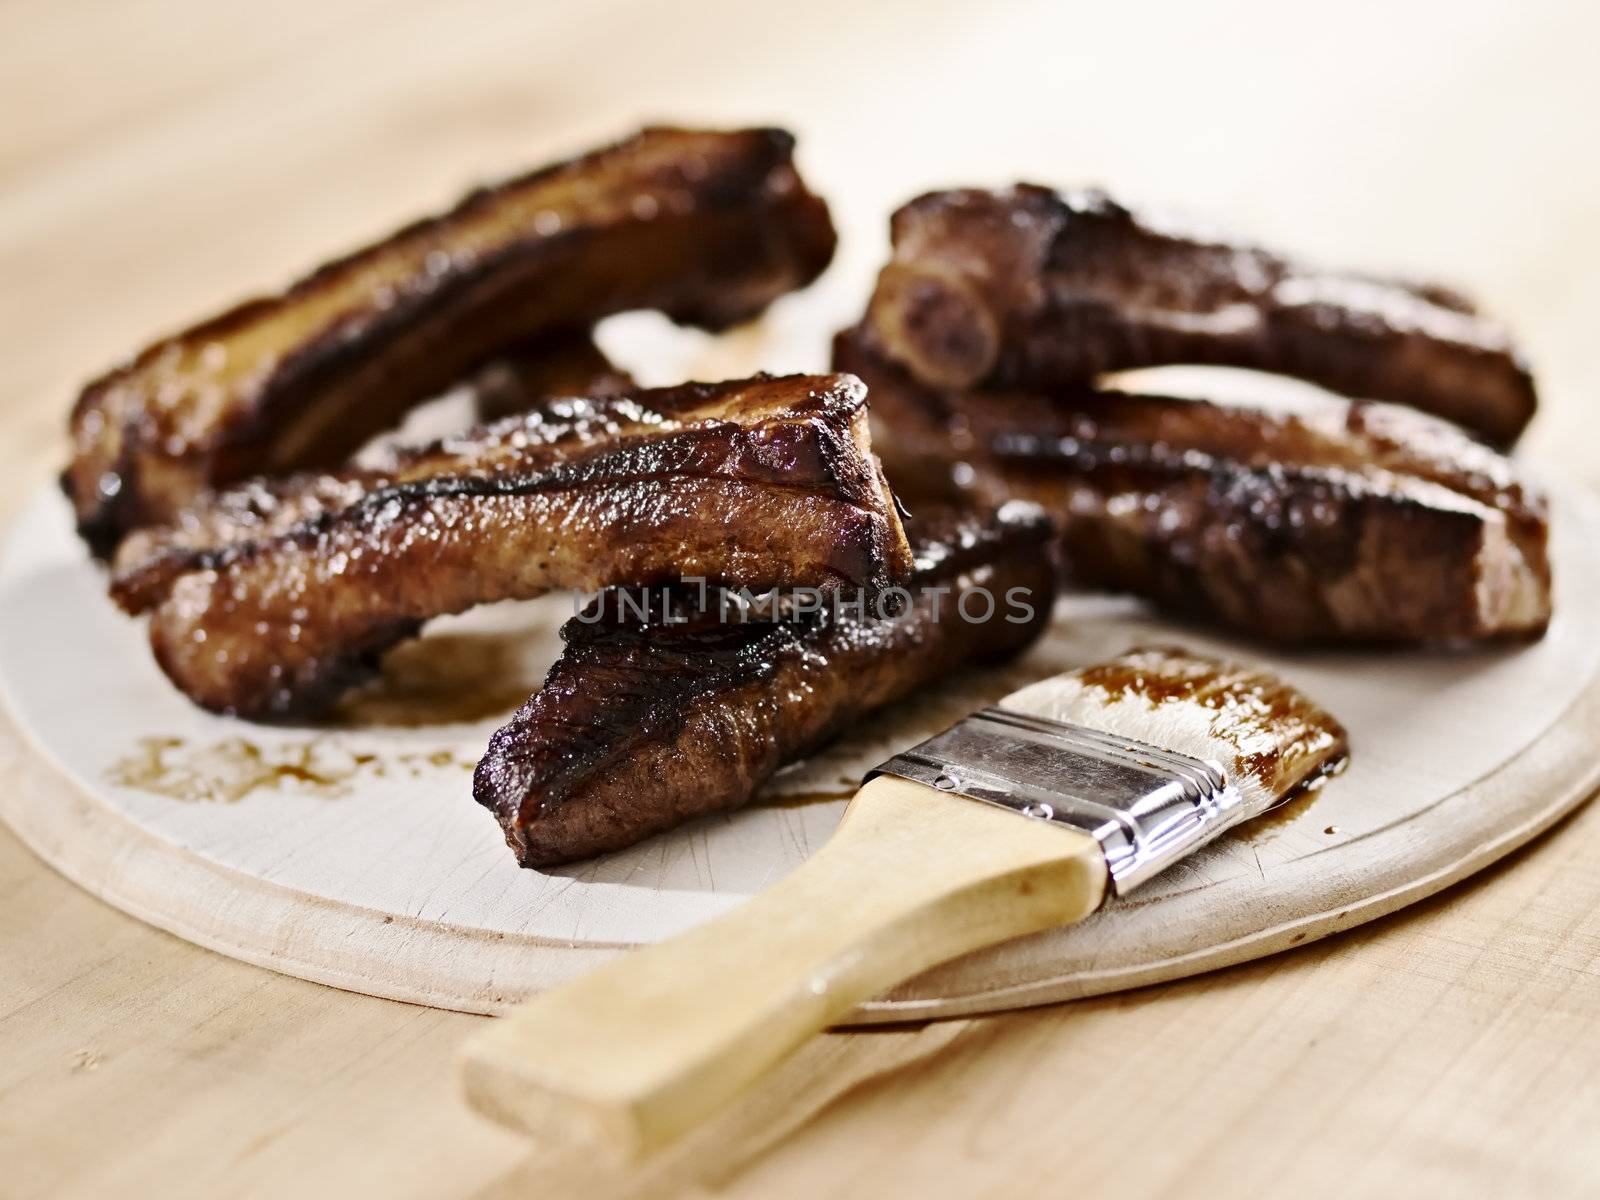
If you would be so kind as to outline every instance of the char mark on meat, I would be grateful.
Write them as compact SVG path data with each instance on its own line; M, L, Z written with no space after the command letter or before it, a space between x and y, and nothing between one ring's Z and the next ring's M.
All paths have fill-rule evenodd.
M500 821L508 842L524 866L546 866L616 850L697 817L744 806L780 767L822 746L870 713L960 669L1017 654L1035 639L1048 620L1055 585L1048 554L1050 523L1034 507L1014 503L988 519L944 513L913 524L917 568L905 584L911 602L890 620L845 606L791 619L725 620L717 597L701 608L695 595L677 599L672 624L661 619L661 604L644 620L611 597L562 629L566 647L542 687L493 738L475 773L474 794ZM994 596L994 611L971 603L967 621L948 590L963 581Z
M1288 642L1434 642L1537 637L1551 614L1547 503L1539 490L1521 479L1512 462L1447 422L1395 405L1345 401L1281 380L1275 404L1227 403L1076 387L1053 392L939 390L925 387L874 354L868 340L849 330L835 341L835 365L861 376L872 390L874 443L894 487L913 496L961 495L982 507L1022 498L1042 505L1058 523L1064 569L1080 585L1141 594L1169 610L1221 622L1248 634Z

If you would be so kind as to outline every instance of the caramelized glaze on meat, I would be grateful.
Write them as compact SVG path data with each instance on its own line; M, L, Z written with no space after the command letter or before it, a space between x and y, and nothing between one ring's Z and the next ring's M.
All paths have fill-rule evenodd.
M849 376L791 376L643 392L604 403L626 418L616 435L574 431L548 440L521 438L506 424L467 439L456 470L376 487L281 530L188 552L183 567L144 595L160 595L149 629L155 656L176 685L204 707L248 716L302 714L316 710L373 669L377 654L431 617L502 599L525 598L556 589L586 590L699 576L741 587L860 585L879 590L910 570L910 554L888 489L869 447L863 385ZM447 443L418 453L420 461L454 453ZM499 458L493 470L480 470L484 454Z
M1090 380L1103 372L1170 363L1230 365L1294 375L1352 397L1401 403L1451 420L1501 446L1514 442L1535 411L1533 380L1505 330L1447 289L1312 270L1268 251L1179 229L1136 215L1098 191L1060 193L1027 184L1000 191L959 190L926 194L903 207L892 217L893 257L880 276L865 322L880 351L927 385L948 388L1050 388Z
M1047 552L1050 524L1031 506L1011 505L986 522L975 517L934 519L914 533L918 565L905 586L913 598L899 616L885 620L844 607L786 621L723 622L716 600L700 609L691 595L674 608L674 624L638 618L612 600L564 626L565 650L539 692L493 737L475 775L474 794L498 819L523 866L551 865L616 849L705 814L742 807L781 766L823 745L868 713L967 665L1013 655L1034 640L1048 619L1054 587ZM981 624L961 618L949 593L937 600L926 589L962 583L989 588L998 606ZM1006 606L1005 595L1022 588L1032 616Z
M1059 523L1065 568L1076 583L1143 595L1172 610L1201 615L1258 636L1288 641L1429 641L1538 636L1549 622L1551 600L1546 499L1521 480L1509 460L1444 422L1398 406L1347 402L1321 395L1272 409L1077 387L1054 393L940 391L921 387L849 332L836 340L835 363L865 378L873 396L874 445L894 486L915 495L962 494L981 505L1023 498L1043 505Z
M324 267L277 296L252 301L153 345L84 389L72 414L73 458L63 478L84 535L103 554L129 529L170 519L199 492L249 476L336 464L417 402L442 390L500 350L532 337L585 329L604 315L636 308L659 309L677 320L718 330L754 315L779 295L812 281L830 260L836 239L823 201L808 192L792 164L792 137L776 129L723 133L651 128L621 143L472 194L452 210Z

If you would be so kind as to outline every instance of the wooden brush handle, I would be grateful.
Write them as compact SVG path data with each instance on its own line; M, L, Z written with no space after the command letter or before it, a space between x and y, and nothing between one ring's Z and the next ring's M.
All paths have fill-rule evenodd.
M540 995L468 1042L463 1069L468 1098L479 1111L507 1126L543 1136L607 1143L629 1159L643 1156L710 1114L810 1037L893 985L947 959L1020 935L1078 920L1099 907L1108 874L1098 843L1087 835L887 775L862 787L827 846L792 874L734 911L669 940L631 952L566 985Z

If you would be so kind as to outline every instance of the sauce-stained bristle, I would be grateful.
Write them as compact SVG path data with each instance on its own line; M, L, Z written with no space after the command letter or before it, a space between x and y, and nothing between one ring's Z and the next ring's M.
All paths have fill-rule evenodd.
M1193 654L1175 646L1138 647L1112 660L1038 683L1007 698L1000 706L1139 740L1218 764L1244 796L1249 812L1260 812L1348 754L1348 739L1342 724L1295 689L1264 671Z

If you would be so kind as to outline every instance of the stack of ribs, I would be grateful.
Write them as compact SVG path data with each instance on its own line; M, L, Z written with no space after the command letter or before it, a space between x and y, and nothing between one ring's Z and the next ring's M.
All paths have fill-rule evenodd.
M644 307L714 331L744 320L821 273L835 248L828 210L795 173L790 136L772 129L719 134L655 128L619 144L470 196L454 209L323 268L278 296L246 304L162 341L86 388L72 414L73 458L62 480L87 544L109 564L111 595L128 613L147 614L154 657L176 686L203 708L253 719L313 718L378 670L383 652L436 616L558 589L599 593L591 612L568 622L565 650L544 687L491 742L475 786L524 864L545 865L620 847L681 821L746 803L772 774L870 712L958 668L1019 652L1044 629L1054 595L1049 519L1027 503L923 515L909 539L869 439L865 385L850 375L795 375L641 390L596 347L592 327L607 314ZM483 424L422 445L372 440L443 389L465 389ZM965 584L1023 596L1021 607L943 620L922 587ZM854 605L800 607L783 590L854 594ZM729 597L778 594L771 610L730 614Z
M596 595L563 629L564 650L541 688L491 740L473 785L522 864L539 867L616 849L689 820L746 804L776 772L880 708L964 667L1020 654L1048 624L1059 573L1284 641L1451 641L1537 635L1550 617L1545 503L1502 456L1534 411L1532 381L1501 329L1447 289L1315 272L1261 249L1186 233L1133 214L1098 193L1063 195L1035 187L938 193L912 202L893 217L894 252L860 325L835 339L835 372L640 389L594 343L597 321L639 307L716 332L818 277L836 246L826 205L801 182L785 132L653 130L493 188L317 271L277 296L250 302L161 341L85 388L72 414L73 457L62 479L80 529L125 611L146 615L156 661L203 708L255 719L312 718L378 671L383 653L433 617L561 589ZM1104 385L1105 373L1177 362L1272 371L1348 395L1266 406L1151 396ZM482 424L424 444L373 440L442 390L465 390ZM975 616L949 596L982 587L990 600ZM856 597L848 604L801 605L797 592Z
M73 458L63 481L85 538L105 554L132 528L174 520L200 492L251 477L335 466L414 406L490 363L499 353L544 345L567 357L599 319L626 310L657 309L675 320L717 331L754 316L776 298L813 280L831 260L836 240L825 203L806 188L792 164L793 138L777 129L725 133L649 128L627 141L471 194L454 208L317 270L279 295L251 301L161 341L85 388L72 414Z
M1315 271L1273 253L1136 215L1100 192L1062 193L1026 184L1002 191L961 190L923 195L892 217L893 250L860 325L835 339L834 366L866 380L872 393L874 440L893 486L911 502L965 502L984 509L1015 498L1041 503L1058 523L1061 568L1072 582L1142 595L1166 608L1287 642L1437 642L1538 637L1551 616L1546 502L1499 451L1522 432L1536 405L1532 380L1504 330L1447 288ZM1105 373L1174 364L1221 366L1275 373L1280 404L1221 402L1132 393L1106 384Z

